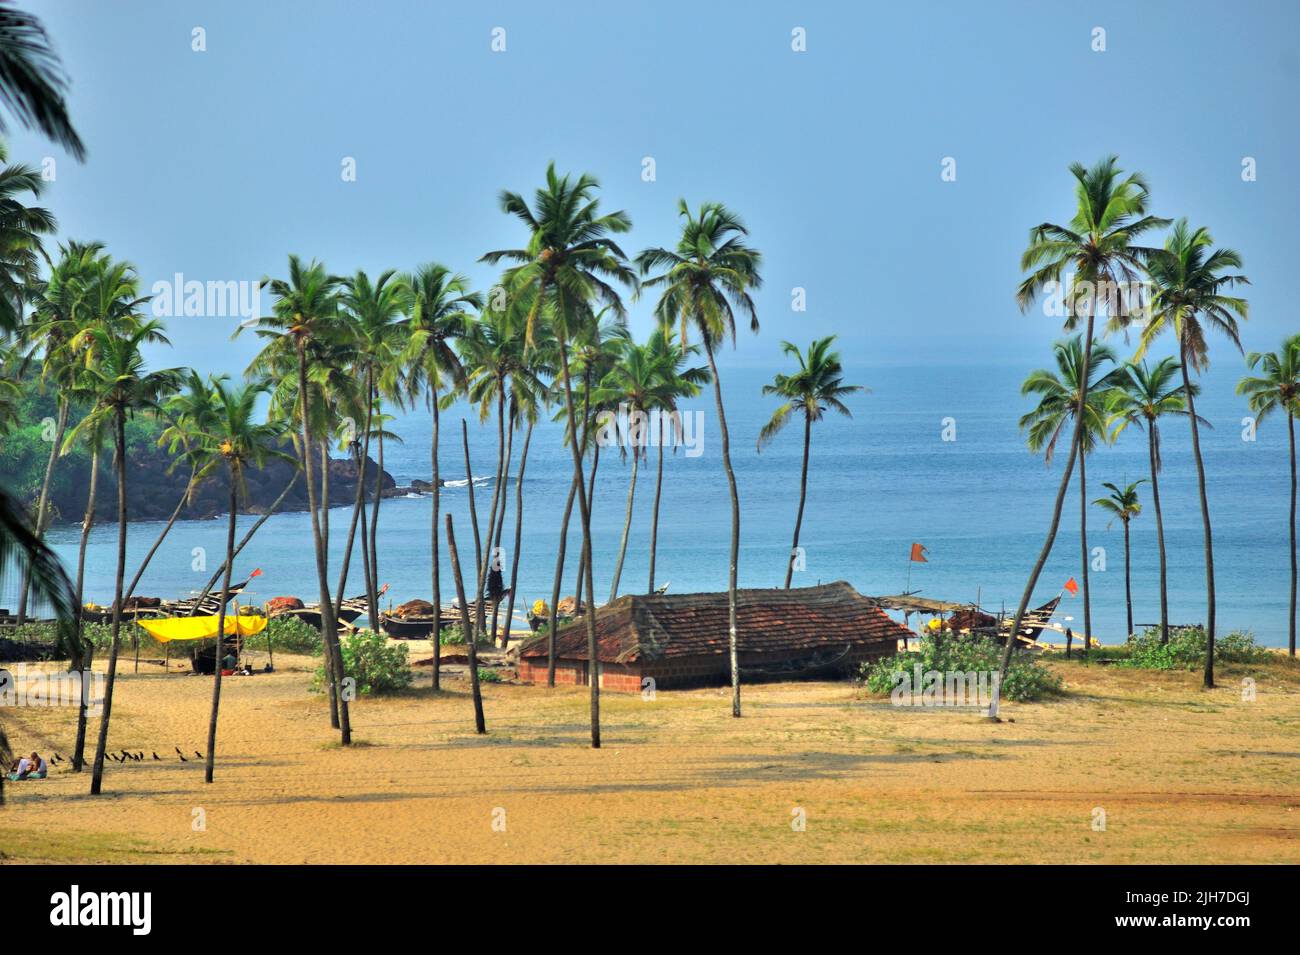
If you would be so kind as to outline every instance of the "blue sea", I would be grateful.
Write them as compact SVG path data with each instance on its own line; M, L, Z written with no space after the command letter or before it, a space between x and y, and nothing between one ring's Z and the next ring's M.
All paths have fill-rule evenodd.
M987 611L1013 610L1043 540L1065 454L1050 467L1027 450L1016 421L1030 403L1018 393L1028 365L850 366L845 380L870 387L871 393L850 398L854 418L828 417L813 428L808 501L801 539L807 562L795 585L846 580L868 595L900 593L906 585L930 598L980 602ZM1254 441L1243 440L1244 403L1232 392L1242 364L1226 354L1205 379L1198 409L1214 426L1202 432L1215 537L1220 631L1248 629L1269 646L1285 644L1289 567L1287 547L1288 470L1284 419L1267 420ZM754 440L778 402L759 393L776 368L730 367L719 356L743 514L739 581L747 587L781 586L797 507L802 425L796 420L760 454ZM703 414L701 454L666 454L656 579L674 592L718 590L726 587L730 513L711 390L683 407ZM1171 623L1198 623L1205 618L1202 536L1187 421L1171 419L1162 424L1164 463L1161 485L1168 556ZM524 484L524 518L517 609L550 595L560 519L573 468L558 425L547 420L535 429ZM259 566L263 571L245 600L291 594L315 601L317 588L307 513L274 515L236 562L237 579ZM393 602L429 597L430 497L385 499L379 529L380 575ZM223 553L225 519L179 523L155 557L138 592L180 597L203 585ZM1094 636L1109 643L1125 636L1123 532L1099 508L1089 507L1089 544L1105 549L1105 571L1091 573ZM631 465L610 448L602 450L593 513L596 596L607 599L623 521ZM464 479L459 420L469 418L474 475L491 476L496 464L496 428L462 406L443 414L443 478ZM1132 527L1134 612L1137 624L1158 620L1158 562L1148 484L1141 486L1145 510ZM386 445L385 468L402 484L429 477L430 415L422 409L399 415L391 426L404 440ZM1089 499L1103 496L1102 481L1124 483L1148 476L1145 433L1130 428L1113 447L1101 448L1088 458ZM645 592L655 460L654 450L640 471L632 533L619 592ZM1033 603L1054 597L1068 578L1079 576L1078 486L1070 493L1056 544ZM116 529L102 524L93 531L88 556L87 599L111 602ZM442 507L453 515L462 559L474 554L466 487L443 488ZM132 571L161 528L157 523L131 523L127 558ZM79 529L63 525L49 535L70 569L75 565ZM350 509L331 511L334 583ZM563 594L573 593L580 534L575 508ZM504 546L513 547L515 485L522 434L516 439ZM1082 598L1065 595L1058 618L1082 630ZM485 526L492 490L489 482L475 489L478 514ZM449 601L455 590L444 552L442 594ZM925 545L928 563L909 562L912 542ZM208 570L194 570L196 547L204 550ZM349 594L363 590L356 559ZM240 533L257 518L240 516Z

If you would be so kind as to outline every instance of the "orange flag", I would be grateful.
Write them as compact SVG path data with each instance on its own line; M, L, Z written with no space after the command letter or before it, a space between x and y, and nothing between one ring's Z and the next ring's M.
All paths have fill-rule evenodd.
M911 550L910 561L915 562L928 562L924 554L927 549L922 544L913 542Z
M1064 584L1064 589L1072 595L1077 595L1078 591L1078 585L1075 579L1072 577Z

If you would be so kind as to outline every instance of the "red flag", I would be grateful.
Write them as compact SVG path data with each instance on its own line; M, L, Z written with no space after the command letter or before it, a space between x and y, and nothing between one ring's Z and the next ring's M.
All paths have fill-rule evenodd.
M1075 579L1072 577L1064 584L1064 589L1072 595L1077 595L1078 591L1078 585Z
M927 549L922 544L913 542L911 550L910 561L915 562L928 562L924 554Z
M255 578L261 575L263 571L259 568L254 569L250 575L250 579Z

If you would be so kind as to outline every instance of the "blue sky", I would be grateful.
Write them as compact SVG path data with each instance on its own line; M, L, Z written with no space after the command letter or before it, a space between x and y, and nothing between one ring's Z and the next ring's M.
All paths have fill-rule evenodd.
M137 265L147 285L181 271L187 279L226 281L282 274L287 252L321 258L337 273L442 261L490 287L495 272L475 262L485 250L522 244L521 229L495 203L501 187L532 192L549 160L599 176L608 208L625 208L635 223L627 251L674 241L677 198L723 200L743 215L766 259L759 337L743 333L732 362L757 365L777 362L780 341L837 333L852 363L993 360L1041 364L1060 323L1014 307L1018 262L1030 225L1070 215L1069 163L1111 153L1150 178L1155 212L1209 225L1219 243L1239 249L1253 282L1246 348L1271 348L1297 325L1292 276L1300 254L1300 189L1294 169L1300 141L1293 100L1300 70L1294 3L912 3L891 5L763 3L527 3L104 2L24 2L43 19L74 80L70 107L90 154L81 166L38 137L15 130L11 156L31 163L55 156L58 174L46 197L66 236L99 240ZM239 372L257 345L252 337L229 341L233 319L195 318L169 322L175 348L166 363ZM632 306L637 328L648 326L649 301ZM1256 159L1258 181L1242 182L1241 161ZM791 51L793 28L806 29L807 52ZM807 289L807 311L790 309L795 286ZM941 182L941 160L957 162L957 181ZM344 156L356 159L356 182L340 177ZM1106 52L1092 51L1092 29L1106 29ZM506 52L490 49L494 27L505 28ZM206 30L206 52L191 50L193 28ZM655 159L657 181L641 181L645 156ZM1219 361L1236 361L1220 344Z

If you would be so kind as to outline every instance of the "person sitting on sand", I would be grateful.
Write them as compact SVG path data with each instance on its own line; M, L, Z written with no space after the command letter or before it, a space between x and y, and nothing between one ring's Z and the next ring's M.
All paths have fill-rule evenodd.
M12 781L19 781L29 779L46 779L48 774L48 766L45 760L34 751L29 757L23 757L16 762L7 777Z

